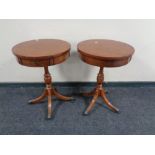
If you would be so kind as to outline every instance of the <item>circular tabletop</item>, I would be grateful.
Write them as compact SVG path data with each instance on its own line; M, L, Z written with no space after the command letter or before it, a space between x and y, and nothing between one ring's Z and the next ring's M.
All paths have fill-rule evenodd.
M108 66L110 67L121 66L121 61L123 66L123 64L127 64L131 58L134 52L134 48L131 46L125 43L119 41L100 39L92 39L94 40L89 40L83 41L78 44L78 51L82 57L83 60L88 63L95 65L95 62L93 62L93 59L97 61L97 60L101 62L100 63L102 66L102 61L104 65L108 67ZM110 65L110 61L113 62L111 61L115 62L113 64L111 63ZM125 60L127 60L127 62L122 62ZM99 67L98 61L97 64ZM92 60L89 59L91 58Z
M54 39L39 39L37 40L33 40L20 43L16 45L12 48L13 53L18 57L22 58L35 59L42 59L52 57L56 57L62 55L62 54L70 51L70 44L67 42L62 40Z
M70 55L70 44L67 42L62 40L54 39L39 39L37 40L32 40L23 42L16 45L12 48L13 53L16 57L19 64L26 66L33 67L40 67L49 66L61 63L67 59Z

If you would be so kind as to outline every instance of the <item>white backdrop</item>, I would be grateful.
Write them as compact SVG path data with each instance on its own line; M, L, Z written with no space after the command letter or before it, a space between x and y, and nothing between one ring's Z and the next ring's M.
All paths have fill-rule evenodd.
M122 67L116 68L105 68L105 81L155 81L155 20L129 20L131 19L123 20L27 20L0 20L0 82L38 82L43 81L43 68L37 68L25 67L18 64L16 60L11 51L12 46L20 42L33 39L46 38L50 38L63 39L71 43L72 47L71 52L71 57L65 62L61 64L55 66L51 66L50 70L53 77L53 81L95 81L98 68L84 63L80 60L76 51L76 46L78 42L87 39L101 38L117 40L126 42L132 45L136 50L132 60L128 65Z

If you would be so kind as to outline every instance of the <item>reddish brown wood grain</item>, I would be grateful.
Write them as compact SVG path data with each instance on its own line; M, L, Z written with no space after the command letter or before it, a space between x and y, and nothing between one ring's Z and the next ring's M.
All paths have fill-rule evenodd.
M134 48L132 46L122 42L118 41L101 39L92 39L94 40L89 40L83 41L78 44L78 51L82 60L87 63L90 64L98 66L111 67L116 67L121 66L126 64L130 61L132 56L134 52Z
M16 45L12 48L13 53L16 57L19 64L26 66L33 67L44 67L45 74L44 75L44 79L46 86L41 96L40 96L35 99L29 101L29 103L34 104L35 104L41 101L47 97L48 99L48 116L49 120L51 118L53 109L52 108L52 96L55 96L60 99L66 101L72 99L71 97L67 97L62 95L57 92L57 90L52 87L52 78L49 72L48 67L48 66L55 65L61 63L67 59L70 55L70 44L67 42L62 40L54 39L40 39L38 40L33 40L20 43Z
M96 101L98 97L101 97L106 105L114 112L118 112L120 110L113 106L107 98L105 89L103 87L104 77L104 73L103 71L104 67L117 67L125 65L129 63L131 59L134 52L134 48L132 46L122 42L118 41L101 39L94 39L92 40L88 40L80 42L77 47L81 59L85 62L92 65L99 66L100 68L99 72L97 76L97 84L96 88L92 91L88 93L83 93L83 95L88 96L93 96L93 98L88 107L84 113L86 115L92 110L95 105Z

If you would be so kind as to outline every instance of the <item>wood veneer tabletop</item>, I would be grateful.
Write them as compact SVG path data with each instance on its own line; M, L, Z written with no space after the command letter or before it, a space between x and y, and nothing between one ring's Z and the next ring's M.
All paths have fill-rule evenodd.
M70 44L67 42L62 40L54 39L39 39L37 40L32 40L20 43L16 45L12 48L13 53L18 57L24 58L35 59L52 57L56 57L61 55L66 52L69 52L70 50Z
M134 48L130 45L129 44L118 41L102 39L94 39L90 40L87 40L83 41L78 44L78 51L82 54L96 58L102 59L105 60L119 60L127 58L132 56L134 52Z

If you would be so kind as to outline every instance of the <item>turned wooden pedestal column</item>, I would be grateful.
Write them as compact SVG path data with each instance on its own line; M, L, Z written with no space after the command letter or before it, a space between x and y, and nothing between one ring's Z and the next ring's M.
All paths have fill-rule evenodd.
M53 109L52 108L52 96L56 96L57 98L62 100L64 101L68 101L74 99L71 97L69 97L61 95L52 85L52 78L48 70L48 67L47 66L43 68L45 69L44 79L46 86L41 96L40 96L35 99L29 101L30 104L35 104L40 102L47 97L48 99L48 118L51 118Z
M38 40L34 40L28 41L18 44L15 46L14 46L12 50L17 59L17 60L19 63L19 64L31 67L44 67L45 74L44 75L44 79L46 87L45 88L42 94L42 95L35 99L29 101L29 103L34 104L38 103L47 97L48 99L48 116L47 118L51 119L53 109L52 108L52 96L55 96L60 99L65 101L70 100L73 98L71 97L67 97L60 94L57 91L52 85L52 78L49 72L48 67L48 66L55 65L61 63L67 59L70 55L70 44L67 42L62 40L52 39L40 39Z
M125 43L117 41L100 39L92 39L94 40L89 40L83 41L78 44L78 51L82 60L87 63L93 65L100 67L99 74L98 72L97 79L97 84L96 88L92 91L88 93L83 93L83 95L88 96L93 96L93 97L89 105L84 113L86 115L91 111L95 104L98 97L101 97L106 105L114 112L118 112L119 111L116 107L112 105L108 99L107 99L105 90L103 87L104 77L104 73L103 71L104 67L117 67L125 65L129 63L131 59L134 52L134 48L131 46Z
M98 72L97 79L97 84L96 88L92 91L88 93L83 93L84 96L93 96L93 98L88 107L84 113L86 115L91 111L95 104L98 97L101 97L106 105L114 112L119 112L119 109L118 109L110 103L111 102L107 99L106 94L106 92L104 88L103 87L104 78L103 67L100 67L99 74Z

